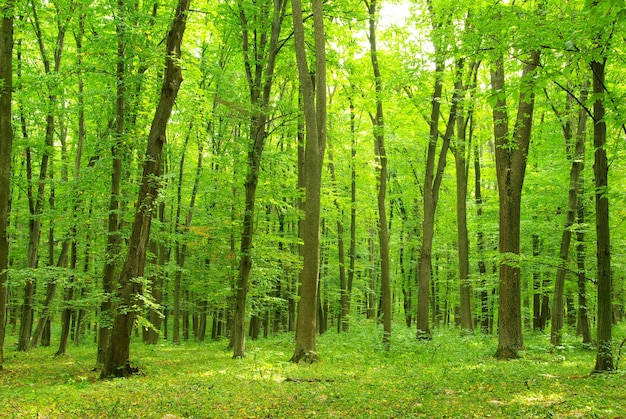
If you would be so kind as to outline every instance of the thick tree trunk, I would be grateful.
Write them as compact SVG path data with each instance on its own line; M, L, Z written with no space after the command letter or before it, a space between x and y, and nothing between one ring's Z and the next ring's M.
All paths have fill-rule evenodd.
M594 164L595 186L596 233L597 279L598 286L597 299L598 304L597 325L597 354L594 372L600 372L613 370L612 341L612 282L610 241L609 206L607 193L608 181L608 164L606 148L606 123L604 119L605 113L603 100L606 60L601 61L592 61L591 66L593 74L593 92L596 97L593 107L594 121Z
M512 138L514 147L510 146L508 122L508 113L506 108L503 57L499 57L492 67L491 74L492 89L498 94L496 105L493 110L494 134L496 145L496 164L499 198L499 248L500 258L499 262L500 296L498 312L498 347L495 356L502 359L515 358L518 351L524 349L522 328L520 268L519 264L520 244L520 218L522 189L526 167L526 160L530 139L534 106L534 99L532 75L539 62L539 53L533 50L522 71L517 116Z
M133 307L137 293L141 291L140 284L133 280L143 275L150 232L150 227L159 185L158 179L161 171L161 160L166 128L182 80L182 70L180 66L181 47L190 0L179 0L167 39L166 50L166 64L161 93L149 134L142 176L128 250L120 276L117 294L118 304L104 363L101 373L102 378L113 376L127 376L137 371L130 364L130 336L134 326L135 314Z
M321 0L312 0L315 54L315 86L309 69L305 47L303 17L301 0L292 0L295 47L300 85L302 93L306 132L304 172L306 176L305 199L305 218L303 224L303 253L304 257L299 295L298 312L296 331L296 346L290 361L295 362L302 361L313 362L318 359L316 347L316 311L319 269L320 215L320 200L322 171L326 141L326 65L325 38L323 16L323 5Z
M4 359L4 348L6 316L8 269L9 238L7 228L9 220L10 186L12 167L12 150L13 134L11 122L12 114L12 106L13 70L12 65L13 59L13 14L14 0L8 0L0 10L2 18L0 29L0 371L3 367Z

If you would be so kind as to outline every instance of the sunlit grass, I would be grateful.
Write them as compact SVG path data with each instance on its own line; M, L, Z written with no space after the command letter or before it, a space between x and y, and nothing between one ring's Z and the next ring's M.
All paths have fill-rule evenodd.
M199 343L187 342L177 346L167 343L149 346L134 341L131 354L142 374L131 378L101 381L93 369L96 348L91 343L70 349L65 357L54 357L54 348L40 348L27 353L17 353L7 346L5 369L0 375L0 417L103 418L241 418L348 417L352 418L471 417L599 417L626 417L626 375L621 372L589 377L596 353L583 348L574 337L567 337L563 348L551 348L543 334L526 335L527 348L521 359L504 362L491 358L497 343L495 337L483 335L460 337L457 329L437 329L431 342L420 342L414 339L414 331L396 325L390 352L383 351L381 331L373 324L356 324L349 334L327 333L319 338L318 349L322 361L311 365L295 365L287 362L293 349L293 337L286 334L259 341L249 341L246 359L232 360L226 341ZM615 335L624 334L623 326Z

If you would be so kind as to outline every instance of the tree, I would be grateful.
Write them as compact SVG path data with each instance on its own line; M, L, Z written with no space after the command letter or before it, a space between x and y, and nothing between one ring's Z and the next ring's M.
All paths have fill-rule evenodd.
M590 62L593 78L593 92L595 99L593 104L594 140L595 207L596 211L596 246L598 291L597 296L597 351L596 362L593 372L600 372L613 370L612 342L612 282L610 236L609 211L609 205L607 193L608 183L608 162L606 148L606 132L605 109L603 99L605 91L605 77L606 57Z
M386 201L388 170L388 159L385 147L385 128L383 108L383 87L378 58L376 36L377 0L366 2L368 10L370 53L375 86L376 108L375 114L370 116L373 127L375 142L375 157L378 161L376 166L378 189L377 203L378 209L378 228L380 259L381 291L381 306L380 310L384 327L383 344L388 351L391 342L392 322L392 304L389 249L389 236L386 206Z
M429 324L429 309L431 288L432 258L432 246L434 234L435 218L440 189L451 139L454 133L454 128L457 117L457 108L462 89L462 82L459 75L463 72L458 71L448 119L445 132L442 136L442 143L437 161L435 162L438 140L440 136L439 121L441 114L441 102L443 86L443 77L444 63L443 56L438 54L439 49L435 46L436 63L434 92L431 101L431 114L429 120L429 141L427 149L427 161L425 170L422 233L422 244L420 248L419 263L418 290L417 339L431 339ZM456 67L462 69L464 60L458 59Z
M185 30L190 0L179 0L166 41L165 68L161 93L149 133L141 181L127 254L120 274L117 294L118 303L110 338L106 351L101 377L106 378L113 376L123 377L133 374L136 370L130 366L129 356L130 348L130 338L134 325L137 301L134 299L141 290L140 279L143 275L150 232L152 214L155 209L155 201L159 188L159 177L161 170L162 151L165 140L165 132L182 80L182 70L180 61L183 36Z
M320 196L322 171L326 141L326 58L322 0L312 0L314 34L315 84L312 79L306 55L302 4L301 0L292 0L295 49L306 130L306 137L303 169L306 177L305 192L305 218L303 224L303 263L299 295L295 350L291 358L291 362L315 362L318 358L316 347L316 309L318 292L320 224Z
M14 19L13 15L14 1L8 0L0 10L2 18L0 29L0 371L3 367L4 361L4 344L5 336L8 270L8 262L9 240L7 228L9 220L10 194L12 167L12 154L13 134L11 122L12 112L13 66L13 25Z
M44 74L46 78L48 107L46 114L45 133L45 147L42 153L39 175L37 182L37 194L33 193L33 178L31 148L26 148L28 188L27 192L30 212L27 267L34 269L38 267L42 223L41 218L45 204L45 188L48 180L52 177L49 169L52 160L51 156L54 143L55 130L57 126L57 109L58 101L57 86L53 80L60 72L64 47L65 35L73 13L67 16L57 14L57 32L53 49L53 61L51 61L46 45L42 29L37 5L32 1L32 22L44 69ZM31 278L25 282L18 346L18 350L25 351L29 349L34 319L33 301L35 290L35 279ZM24 124L23 133L27 132ZM57 3L54 8L58 8Z
M279 38L286 7L286 0L273 0L259 6L258 15L250 16L242 4L240 11L245 72L250 92L250 105L251 109L248 156L247 173L245 184L245 209L241 236L239 269L236 287L235 308L232 341L234 358L245 357L245 333L246 307L250 273L252 266L252 240L254 232L254 219L255 199L262 154L268 131L267 126L270 115L270 105L276 58L280 49ZM269 44L263 16L272 15L269 31ZM271 9L271 13L263 8Z
M552 310L551 329L551 343L556 346L561 345L562 330L564 322L564 298L565 278L567 271L567 265L569 257L569 252L572 233L572 227L577 218L578 196L582 188L581 177L584 166L586 131L586 122L587 116L586 109L581 108L578 113L574 152L572 156L567 156L572 160L568 193L568 203L565 224L562 235L559 253L559 263L556 274L554 289L554 294ZM585 103L587 99L587 94L588 82L587 85L582 87L579 103ZM564 125L564 132L566 137L570 136L571 129L567 129ZM571 141L571 138L566 138L567 141Z
M105 295L100 307L99 319L97 365L105 363L106 350L109 343L113 316L111 299L115 290L115 274L121 251L122 240L121 231L121 219L120 215L122 192L121 188L123 171L123 143L126 126L126 84L125 80L126 68L126 33L127 27L125 7L125 0L118 0L117 5L116 27L117 41L116 82L114 138L111 147L111 180L108 210L106 256L102 276L102 288Z
M493 93L497 97L493 112L493 125L496 150L496 164L499 198L499 277L500 287L499 292L500 302L498 308L498 347L495 357L505 359L517 357L517 351L524 349L522 330L520 269L519 263L520 247L520 220L521 198L531 133L534 105L533 74L539 62L539 51L531 51L522 70L517 116L511 139L509 135L507 106L506 102L504 60L502 54L497 58L491 67L491 82Z

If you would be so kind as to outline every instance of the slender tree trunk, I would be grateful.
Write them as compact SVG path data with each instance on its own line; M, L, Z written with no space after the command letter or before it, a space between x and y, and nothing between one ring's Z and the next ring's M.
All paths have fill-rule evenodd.
M576 231L576 236L577 244L576 248L577 268L578 302L578 329L582 335L584 344L593 344L593 342L588 314L589 314L586 287L587 283L585 262L586 256L585 231L584 227L585 221L584 182L581 175L580 186L578 197L577 214L577 222L579 226Z
M478 224L477 229L478 272L481 278L480 305L480 328L483 333L490 333L490 311L488 285L488 281L486 280L487 268L485 260L486 242L482 224L483 209L482 186L480 154L478 145L474 145L474 162L475 184L475 193L476 215Z
M431 102L431 107L429 143L427 151L427 160L425 170L422 233L422 242L419 259L418 294L417 332L417 339L431 339L431 334L428 322L430 295L430 288L432 260L432 245L434 234L435 216L441 183L447 161L447 154L450 144L450 140L454 133L454 129L457 116L457 108L462 89L462 82L458 76L457 78L451 104L450 112L437 162L435 160L439 135L439 120L441 113L440 108L443 86L442 74L444 67L443 59L438 59L435 70L436 76L433 96ZM464 66L460 59L457 63L457 69Z
M150 247L150 252L156 256L156 271L150 282L151 286L151 293L155 304L160 306L163 300L164 294L164 282L166 259L167 252L164 244L151 240ZM163 317L163 313L155 308L151 308L148 315L148 319L151 325L149 329L144 332L144 342L150 344L158 344ZM165 224L165 202L159 202L158 215L161 227Z
M0 10L2 18L0 29L0 370L2 370L4 362L4 344L6 327L8 266L9 240L7 228L9 223L9 206L11 193L10 185L12 170L12 150L13 134L11 122L12 115L13 59L13 25L14 19L13 15L14 1L8 0Z
M272 21L270 37L268 45L266 33L258 34L256 30L250 34L249 17L244 9L240 9L240 17L242 28L242 43L244 55L244 62L250 94L250 102L253 109L250 119L250 132L249 136L251 143L248 150L248 171L245 184L245 209L241 236L239 270L235 292L235 308L232 339L233 351L233 358L240 358L245 356L246 310L250 271L252 267L252 243L254 231L254 215L256 194L262 154L265 142L268 135L266 126L268 121L270 100L276 57L279 51L278 43L286 6L286 0L274 0L272 4ZM269 12L263 11L264 15Z
M551 344L557 346L561 345L562 337L562 330L564 323L564 303L565 283L572 231L571 227L576 221L577 215L578 195L581 188L580 178L584 167L586 132L586 124L587 114L585 109L580 109L578 117L578 125L576 135L575 147L570 174L568 197L568 204L565 225L562 234L559 255L559 259L554 286L554 294L552 307L551 330ZM582 89L580 103L585 103L587 99L586 87Z
M322 0L312 0L315 55L315 85L313 81L309 69L305 47L304 26L301 0L292 0L295 47L300 86L302 93L306 132L304 171L306 175L305 200L305 217L303 225L303 251L304 257L299 295L295 350L291 358L291 362L315 362L318 358L316 347L316 309L318 288L320 239L320 200L322 171L326 141L326 59L323 5Z
M607 193L608 183L608 163L606 149L606 133L605 110L603 102L606 58L602 61L594 61L590 64L593 74L593 92L595 99L593 106L594 132L594 164L595 186L597 275L598 288L597 297L598 306L597 323L597 353L596 362L593 372L600 372L614 370L612 351L612 281L610 243L609 205Z
M348 321L347 316L349 315L348 310L348 293L346 271L346 266L343 219L343 211L339 203L338 194L339 196L339 190L335 171L334 156L331 142L329 140L328 145L328 152L329 170L331 175L331 179L335 196L333 200L334 205L337 210L337 245L339 268L340 300L339 324L338 331L346 331L344 326Z
M117 294L118 304L110 339L101 373L102 378L113 376L127 376L137 371L130 364L129 358L130 348L130 338L135 318L134 304L137 293L141 291L140 286L134 279L143 275L150 232L150 227L155 200L158 192L159 182L155 178L160 177L162 152L167 124L182 80L182 70L180 65L181 47L190 0L179 0L170 29L167 35L165 69L161 94L149 133L141 183L136 206L127 255L120 276Z
M456 125L457 133L457 144L453 149L455 159L457 194L456 192L457 212L457 227L458 249L459 277L460 284L459 295L460 302L459 307L461 334L473 334L472 306L471 301L472 289L469 276L470 271L469 250L469 236L467 224L467 205L468 171L467 150L471 148L473 130L472 125L472 106L471 102L466 116L459 109ZM463 95L469 87L470 82L475 87L478 68L478 63L473 63L469 68L469 80L468 85L463 87ZM469 139L467 130L469 124ZM462 67L456 70L461 71Z
M385 129L382 98L383 92L382 80L378 60L376 37L376 22L377 0L371 0L367 3L369 18L369 36L371 59L374 77L376 96L376 111L375 116L371 116L373 126L375 142L375 154L377 162L376 169L378 188L377 204L378 208L378 229L380 260L381 290L381 313L383 324L383 345L388 351L391 343L392 321L392 304L389 249L389 236L386 206L387 178L387 167L388 161L384 143L385 135Z

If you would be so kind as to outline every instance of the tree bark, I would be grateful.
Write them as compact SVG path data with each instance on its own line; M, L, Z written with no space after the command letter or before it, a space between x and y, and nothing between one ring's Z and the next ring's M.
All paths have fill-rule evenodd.
M501 359L516 358L518 351L524 349L522 328L520 271L519 261L520 247L520 220L522 189L526 167L526 161L531 133L534 104L534 97L532 75L539 63L539 52L532 51L522 71L517 116L511 141L509 137L508 114L506 106L503 57L499 57L493 65L491 71L492 88L497 99L493 112L494 132L496 147L496 167L499 197L499 272L500 284L498 314L498 347L495 356Z
M578 302L578 308L577 312L578 318L578 323L577 328L582 335L583 339L583 344L593 344L590 323L588 313L588 304L586 288L587 282L585 261L586 257L585 231L584 227L585 221L585 207L583 187L584 183L582 177L580 180L581 188L578 195L577 216L577 222L580 226L576 231L576 236L577 244L576 248L577 268Z
M240 9L240 17L242 28L242 42L244 57L244 63L250 94L250 105L253 110L250 116L250 129L249 138L251 142L248 151L248 171L245 183L245 207L241 239L239 269L235 292L235 307L232 342L233 348L233 358L241 358L245 356L246 310L250 271L252 267L252 244L254 232L254 218L256 194L262 154L267 135L267 123L269 116L272 84L276 60L279 49L279 37L286 8L287 0L273 0L272 5L272 23L269 44L267 38L267 33L258 33L257 28L251 31L249 17L244 9ZM264 10L260 13L264 15L268 12Z
M13 64L13 25L14 19L13 14L14 0L8 0L0 10L2 17L0 29L0 370L2 370L4 362L4 345L6 326L6 316L8 269L9 240L7 228L9 221L9 207L11 193L12 155L13 134L11 122L12 114Z
M128 250L120 276L116 296L119 301L101 374L101 378L129 376L137 370L129 365L130 340L135 318L136 295L141 291L141 285L135 280L143 275L150 232L150 228L155 201L158 191L162 152L167 124L182 81L181 54L181 46L189 8L190 0L179 0L170 29L167 35L165 69L161 93L149 134L142 176Z
M57 104L57 96L54 91L56 86L48 85L48 111L46 116L45 147L42 156L36 197L33 196L31 183L32 179L32 165L30 171L28 191L30 215L29 226L29 241L27 255L27 267L34 269L38 267L39 247L41 232L41 225L40 216L43 212L45 197L45 186L48 175L48 167L50 163L50 155L55 134L56 120L55 112ZM32 17L45 74L58 74L60 68L67 22L58 22L54 53L54 60L52 64L45 47L44 38L40 25L36 6L32 2ZM33 278L25 282L18 346L18 351L25 351L29 348L34 318L33 301L35 286L35 279ZM27 160L30 156L30 150L27 146Z
M561 345L562 331L564 323L564 303L565 281L572 231L571 227L576 222L577 216L578 195L581 188L581 174L584 168L585 147L586 135L586 124L587 114L585 108L579 111L574 154L572 157L572 164L570 172L569 188L568 193L568 204L565 223L562 235L559 254L559 259L554 286L554 295L552 303L551 334L551 344L557 346ZM580 103L585 103L587 99L586 87L582 89Z
M322 171L326 141L326 58L322 0L312 0L314 36L315 64L315 86L309 69L305 47L302 0L292 0L295 47L300 87L302 93L306 132L304 171L306 176L305 199L305 218L303 224L303 253L304 257L299 295L298 314L296 329L296 346L290 361L295 362L303 361L313 362L318 359L316 347L316 309L318 288L320 239L320 200Z
M392 326L392 303L389 246L389 228L387 220L386 199L388 171L387 167L388 161L385 146L385 129L382 97L383 93L382 81L378 59L376 37L376 22L377 0L368 1L370 52L375 85L376 107L375 115L371 116L375 141L376 174L378 187L377 201L378 215L378 229L380 260L381 290L381 313L383 325L383 345L386 350L390 350Z
M593 372L599 372L610 371L614 369L612 351L612 284L609 213L608 190L608 163L606 149L606 133L605 110L603 101L606 59L599 61L592 61L590 65L593 73L593 93L596 98L593 105L594 135L594 164L595 186L597 278L597 308L597 351L596 362Z
M456 191L458 255L459 271L460 326L462 334L473 334L473 324L471 299L472 289L469 277L470 270L469 253L469 236L467 224L467 204L468 172L467 149L471 150L473 105L471 102L466 116L461 110L462 106L458 107L456 127L457 131L457 144L453 149L455 160L457 193ZM469 67L468 85L463 86L463 95L466 90L475 86L478 69L478 63L473 63ZM461 73L462 68L456 70ZM467 130L469 125L469 138Z
M109 202L106 254L102 277L102 288L105 295L100 307L98 337L97 365L102 365L105 361L106 349L109 342L114 313L112 312L113 306L111 300L115 290L115 273L120 259L122 239L120 232L120 210L123 150L122 146L125 134L126 102L126 80L125 76L126 70L126 25L125 0L118 0L117 5L116 29L117 35L116 91L115 112L115 131L111 148L112 165L111 172L111 186Z
M439 120L441 113L440 108L443 86L442 73L444 69L443 59L438 59L435 71L436 75L433 96L431 102L430 130L424 184L424 191L422 233L422 242L419 258L417 331L416 335L418 339L431 339L429 324L430 287L432 263L432 245L434 234L435 217L441 183L447 161L447 154L454 131L455 124L457 117L457 109L462 87L461 79L457 78L451 103L450 112L437 162L435 164L435 158L439 136ZM457 66L462 68L462 61L458 60Z

